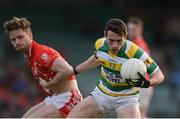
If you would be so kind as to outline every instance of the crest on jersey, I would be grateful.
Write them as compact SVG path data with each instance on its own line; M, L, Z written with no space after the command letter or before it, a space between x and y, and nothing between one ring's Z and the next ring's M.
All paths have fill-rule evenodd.
M48 54L44 53L41 55L41 57L42 59L46 61L47 61L49 57Z

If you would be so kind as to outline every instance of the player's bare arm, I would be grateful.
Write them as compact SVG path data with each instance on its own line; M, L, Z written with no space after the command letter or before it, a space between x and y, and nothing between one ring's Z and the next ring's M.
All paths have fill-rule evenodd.
M94 55L92 55L92 56L87 59L87 60L80 64L76 67L75 68L77 72L81 72L92 68L98 67L100 64L98 60L96 59Z
M45 85L45 88L49 88L48 89L57 84L58 83L65 81L69 77L72 75L73 75L73 68L65 61L61 58L57 58L53 64L51 68L52 71L57 72L57 73L54 78Z
M154 86L159 84L164 80L164 76L161 70L159 68L151 77L150 82L150 86Z

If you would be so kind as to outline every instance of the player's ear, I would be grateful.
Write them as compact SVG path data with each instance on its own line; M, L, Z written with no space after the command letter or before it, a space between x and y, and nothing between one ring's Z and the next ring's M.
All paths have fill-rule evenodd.
M31 39L33 39L33 35L31 30L28 30L28 34L29 34Z

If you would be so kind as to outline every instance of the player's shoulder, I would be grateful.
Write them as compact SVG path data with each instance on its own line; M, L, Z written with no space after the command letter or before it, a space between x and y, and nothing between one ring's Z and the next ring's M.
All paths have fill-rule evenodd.
M39 44L38 43L38 47L36 49L37 53L36 54L36 58L37 62L41 63L45 62L44 63L48 61L54 57L60 56L60 54L54 49L45 45Z
M131 45L135 44L135 43L127 39L124 41L128 44L126 45Z
M55 49L46 45L40 44L39 45L39 46L37 50L39 51L39 54L45 53L52 54L59 54Z
M133 42L129 40L125 40L126 46L127 44L127 49L131 49L137 47L139 48L140 47Z
M137 51L139 51L140 47L139 49L139 45L138 47L136 44L129 40L125 40L126 46L125 50L125 54L130 58L134 57L135 56Z
M106 37L102 37L102 38L97 39L95 43L95 50L97 50L101 48L101 46L102 48L106 39L104 38Z

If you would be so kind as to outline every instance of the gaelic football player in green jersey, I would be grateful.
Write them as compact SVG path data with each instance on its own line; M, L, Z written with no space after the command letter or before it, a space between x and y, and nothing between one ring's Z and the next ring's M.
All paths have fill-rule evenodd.
M96 86L92 93L82 101L69 113L68 117L71 118L99 117L102 117L104 113L109 113L109 111L116 111L117 117L126 118L141 118L139 107L139 97L138 92L139 94L139 88L146 88L157 85L164 80L164 76L157 64L153 61L149 55L136 45L130 41L126 39L127 35L127 26L122 20L118 19L110 19L107 23L105 27L105 36L97 40L95 44L95 54L88 59L84 62L75 67L74 68L74 73L77 74L83 71L100 66L101 66L100 77L99 83ZM123 80L120 75L121 69L121 65L130 58L137 58L141 60L146 64L148 73L151 77L150 80L146 80L146 78L141 75L137 83L130 79Z

